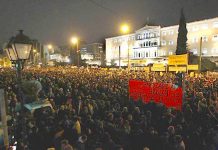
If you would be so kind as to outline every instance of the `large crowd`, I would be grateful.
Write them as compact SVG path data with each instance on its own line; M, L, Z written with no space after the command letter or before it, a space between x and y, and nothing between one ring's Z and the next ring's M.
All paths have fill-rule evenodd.
M46 150L53 147L56 150L216 150L218 147L218 78L209 75L203 74L196 76L184 75L185 89L182 110L177 110L173 108L166 108L163 104L159 103L150 102L146 104L141 101L132 101L128 96L128 79L136 79L151 82L159 82L173 84L177 84L178 80L175 73L149 73L141 71L133 71L129 73L125 70L91 69L86 68L56 67L50 68L31 68L23 70L22 76L23 80L38 80L42 85L42 90L37 94L40 100L48 99L54 108L54 111L43 109L35 114L34 117L23 116L25 114L14 111L21 102L17 92L16 70L2 69L0 72L0 84L5 89L8 107L8 112L13 114L17 123L15 137L19 149L42 150ZM25 134L19 129L25 124ZM24 135L26 139L23 143L20 139Z

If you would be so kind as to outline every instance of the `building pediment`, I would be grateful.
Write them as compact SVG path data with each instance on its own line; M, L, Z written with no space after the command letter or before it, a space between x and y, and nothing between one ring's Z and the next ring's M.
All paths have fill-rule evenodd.
M160 28L160 26L151 26L148 25L144 26L144 27L140 29L135 31L137 34L137 32L141 32L146 30L157 29L155 28Z

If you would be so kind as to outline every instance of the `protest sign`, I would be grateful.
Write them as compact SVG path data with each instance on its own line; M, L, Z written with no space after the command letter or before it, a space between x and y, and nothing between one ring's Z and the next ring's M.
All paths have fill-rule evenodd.
M136 80L130 80L129 83L129 96L135 101L141 100L145 103L147 103L151 101L152 100L156 103L162 103L167 107L169 108L172 107L176 108L177 110L181 110L182 104L182 88L173 88L170 84L164 83L157 83L147 82Z
M187 65L188 63L188 55L186 54L182 54L184 55L170 55L168 58L168 65Z

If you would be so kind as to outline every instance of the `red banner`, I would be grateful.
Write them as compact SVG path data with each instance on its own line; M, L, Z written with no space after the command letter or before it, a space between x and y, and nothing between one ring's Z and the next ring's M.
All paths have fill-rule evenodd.
M147 103L152 100L157 103L162 103L167 107L169 108L172 107L176 108L177 110L181 110L182 104L182 88L173 88L170 84L164 83L155 83L147 82L136 80L130 80L129 83L129 96L135 101L141 100L145 103Z

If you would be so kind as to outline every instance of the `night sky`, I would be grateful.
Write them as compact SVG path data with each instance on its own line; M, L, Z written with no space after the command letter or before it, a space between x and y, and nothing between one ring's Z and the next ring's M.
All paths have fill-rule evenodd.
M149 17L149 19L152 23L163 26L178 24L180 13L180 9L184 6L184 11L188 22L197 20L206 19L214 17L218 17L218 0L0 0L0 11L1 9L0 18L0 43L7 41L11 36L16 34L18 29L23 29L25 34L33 39L37 39L45 44L48 43L52 43L58 45L68 44L71 36L78 35L83 40L89 43L103 41L104 38L119 35L119 25L123 22L127 22L131 25L132 31L136 30L144 26Z

